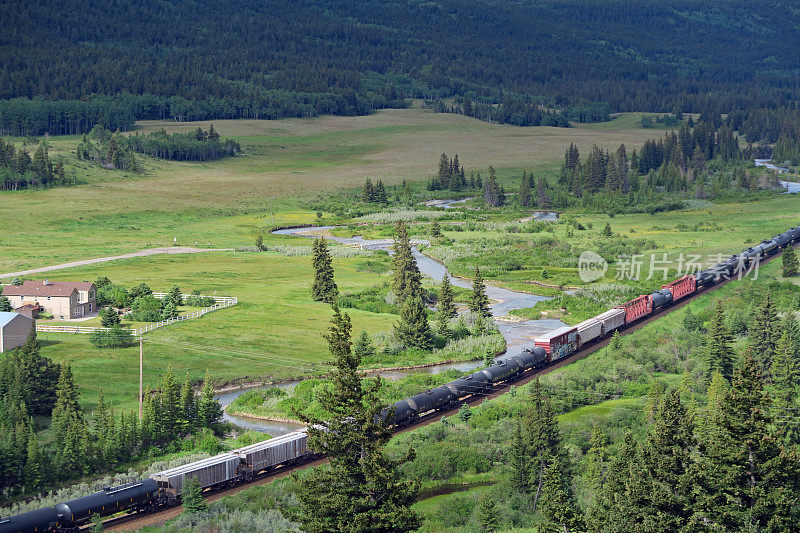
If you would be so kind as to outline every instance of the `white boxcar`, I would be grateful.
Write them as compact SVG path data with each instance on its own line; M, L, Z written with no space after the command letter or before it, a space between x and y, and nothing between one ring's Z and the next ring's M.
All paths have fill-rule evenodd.
M235 479L239 473L239 466L242 461L240 456L234 453L229 452L154 474L150 477L158 482L159 488L168 493L175 495L180 495L186 479L195 478L200 484L204 488Z
M579 347L580 347L600 337L603 331L603 323L595 318L591 318L576 325L578 331L579 343Z
M612 309L594 317L594 318L602 323L602 335L604 336L623 326L625 322L625 309Z
M308 453L307 444L308 435L305 430L299 430L288 434L244 447L233 451L241 457L248 472L253 473L291 461Z

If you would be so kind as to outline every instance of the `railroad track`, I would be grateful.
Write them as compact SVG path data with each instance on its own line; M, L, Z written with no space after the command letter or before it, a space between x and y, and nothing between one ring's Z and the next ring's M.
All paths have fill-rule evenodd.
M509 391L510 387L526 384L537 378L564 366L584 358L606 346L612 341L611 336L582 348L569 356L547 367L533 370L514 381L496 384L491 392L475 396L461 401L453 407L432 412L418 419L413 423L397 430L395 434L403 433L436 422L444 416L451 416L456 413L464 403L474 407L485 401L496 398ZM134 531L144 527L162 525L182 512L182 506L177 506L146 513L132 514L106 520L103 524L106 531ZM230 487L208 491L205 496L206 501L212 502L254 486L264 485L298 470L327 463L327 458L321 457L300 464L286 465L258 476L253 481ZM620 331L620 336L628 335L654 321L685 306L692 301L716 290L738 279L732 278L723 281L709 288L686 297L676 303L634 323ZM761 260L761 264L766 264L782 255L782 251L772 256ZM81 531L88 531L92 526L88 525ZM800 244L791 247L797 248Z

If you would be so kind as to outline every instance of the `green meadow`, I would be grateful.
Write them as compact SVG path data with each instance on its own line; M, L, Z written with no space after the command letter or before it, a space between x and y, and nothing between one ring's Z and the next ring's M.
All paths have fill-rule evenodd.
M190 255L158 256L132 259L55 272L48 276L54 280L93 280L102 274L129 288L144 281L157 291L166 290L175 282L186 292L197 289L203 294L238 296L238 305L208 314L201 318L178 323L147 333L144 345L144 386L153 386L169 364L179 377L188 374L191 380L201 380L209 369L216 385L237 381L268 381L299 377L325 371L324 363L328 357L327 344L320 334L327 328L330 315L329 305L311 301L309 289L313 274L309 257L286 257L273 253L224 252ZM134 407L138 390L138 347L115 349L98 349L89 344L89 335L42 333L43 353L58 363L71 363L88 409L94 407L100 387L116 407ZM357 271L356 266L363 258L334 259L337 281L342 292L358 290L383 281L385 276ZM365 329L371 333L390 330L396 316L349 309L355 332Z
M72 154L79 137L48 138L51 155L65 158L68 169L87 182L74 187L0 193L0 216L15 222L0 234L0 273L177 244L213 248L251 247L255 232L271 227L316 222L316 214L305 206L317 196L361 185L366 177L381 178L388 184L429 179L442 152L458 153L469 173L495 166L511 192L522 168L553 175L565 148L572 141L585 151L595 142L608 149L625 143L630 149L663 132L639 127L640 114L625 114L608 123L566 128L524 128L486 123L460 116L411 109L382 111L366 117L327 117L273 121L214 121L215 129L243 144L244 155L213 162L187 163L141 158L145 171L140 174L106 170L75 159ZM277 380L321 373L329 353L320 333L328 326L329 308L310 299L311 270L310 257L231 251L128 259L47 273L50 279L93 280L102 275L129 287L145 281L157 292L178 283L185 292L238 296L240 305L149 333L145 345L145 385L152 386L169 364L178 375L200 380L208 368L216 383ZM714 205L654 215L574 215L587 229L566 237L567 224L554 224L552 233L512 233L508 228L528 213L505 211L487 217L467 211L469 219L485 218L476 229L441 227L454 246L481 248L477 258L447 257L447 247L427 251L445 262L454 274L471 276L475 265L494 267L511 258L520 264L512 270L486 269L487 279L517 289L553 296L558 290L528 283L574 284L575 268L555 260L552 244L536 241L547 234L574 251L594 244L607 221L619 239L648 239L657 245L639 251L731 253L796 223L797 197L778 196L758 202ZM94 405L101 388L117 407L134 407L138 388L138 347L98 351L81 335L42 334L44 355L73 365L89 409ZM359 291L388 280L385 270L358 268L364 258L334 258L336 278L342 292ZM390 331L396 316L350 309L356 333L363 328L372 334ZM163 122L141 122L137 132L190 130L210 124ZM266 244L309 245L306 239L266 235ZM358 234L385 233L386 226L357 227ZM413 236L429 232L429 221L411 225ZM604 281L613 281L613 267ZM323 222L335 221L325 212Z

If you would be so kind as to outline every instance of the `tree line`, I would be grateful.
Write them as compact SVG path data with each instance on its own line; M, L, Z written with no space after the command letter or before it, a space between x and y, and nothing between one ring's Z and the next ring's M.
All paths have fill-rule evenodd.
M212 124L207 131L199 127L193 132L168 134L163 130L144 135L135 134L125 139L125 144L133 150L158 158L185 161L200 161L213 160L233 156L241 152L240 144L231 139L222 140Z
M31 332L24 345L0 356L0 491L6 495L40 490L55 483L106 470L115 466L174 448L180 439L203 430L219 430L222 412L212 390L208 374L200 396L196 396L188 378L181 384L168 368L155 388L147 394L142 420L133 412L116 413L101 395L99 402L91 417L87 416L80 404L80 392L70 365L58 365L41 355L35 332ZM40 442L34 416L51 417L52 441L45 444Z
M32 156L24 146L17 148L14 144L0 139L0 190L17 190L31 188L72 185L78 182L74 177L67 175L62 160L54 162L49 157L47 142L39 142Z

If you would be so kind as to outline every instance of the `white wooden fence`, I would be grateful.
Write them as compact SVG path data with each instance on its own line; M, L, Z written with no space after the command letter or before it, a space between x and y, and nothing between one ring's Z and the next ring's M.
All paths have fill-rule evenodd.
M199 318L211 312L236 305L239 298L226 296L215 296L189 295L183 294L184 301L188 297L211 298L215 301L214 305L200 309L188 314L165 320L148 324L139 328L129 330L135 336L141 336L146 333L165 326L179 322ZM64 325L36 324L36 332L74 333L79 334L90 334L96 331L109 331L109 328ZM153 296L158 299L164 298L168 293L153 293Z

